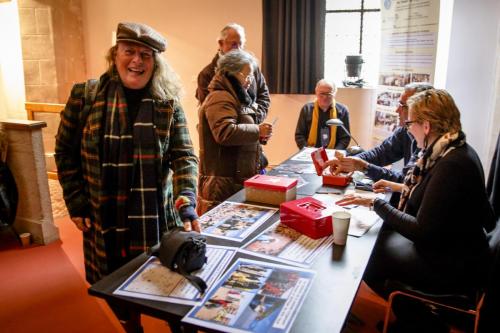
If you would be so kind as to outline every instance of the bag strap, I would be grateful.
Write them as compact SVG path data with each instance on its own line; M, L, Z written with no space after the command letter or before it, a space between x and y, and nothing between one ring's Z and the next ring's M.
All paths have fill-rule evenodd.
M80 111L79 119L77 135L74 136L75 140L74 148L75 152L79 157L80 151L81 141L83 134L83 130L85 126L88 116L96 98L97 90L99 84L99 80L95 79L90 79L85 83L84 96L84 106L81 112Z
M177 272L179 273L187 279L201 294L203 294L207 288L207 285L205 281L199 277L188 273L183 269L182 264L181 266L179 262L177 264Z

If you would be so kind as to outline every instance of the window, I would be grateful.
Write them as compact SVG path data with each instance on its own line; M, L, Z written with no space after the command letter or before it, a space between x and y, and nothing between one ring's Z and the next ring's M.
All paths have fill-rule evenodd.
M377 82L380 53L380 0L326 0L326 7L325 32L325 61L324 74L325 78L331 79L340 86L342 82L346 77L345 68L345 59L346 55L354 55L361 54L364 60L361 77L370 85L374 86Z

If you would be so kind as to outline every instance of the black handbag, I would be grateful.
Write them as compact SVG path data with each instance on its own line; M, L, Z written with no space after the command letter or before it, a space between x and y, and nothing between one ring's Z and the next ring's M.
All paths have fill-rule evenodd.
M163 234L161 240L159 251L159 258L161 263L168 268L181 274L194 286L203 294L207 287L205 281L199 277L189 274L192 272L201 268L207 262L206 251L206 238L199 233L192 231L184 231L183 228L176 228Z

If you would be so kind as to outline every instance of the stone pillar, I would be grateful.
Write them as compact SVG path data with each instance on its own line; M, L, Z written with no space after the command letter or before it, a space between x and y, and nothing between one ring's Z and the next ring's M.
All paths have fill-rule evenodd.
M42 136L42 128L46 126L46 122L25 120L10 120L2 121L6 133L8 142L7 163L15 179L19 195L19 201L17 209L17 215L13 226L17 233L30 232L34 242L40 244L47 244L59 239L58 227L54 224L49 190Z

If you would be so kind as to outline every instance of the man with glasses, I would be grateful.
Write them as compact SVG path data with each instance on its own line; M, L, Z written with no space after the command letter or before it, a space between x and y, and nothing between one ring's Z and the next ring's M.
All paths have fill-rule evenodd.
M404 91L400 98L396 111L399 115L399 126L392 135L387 138L380 144L372 149L352 157L340 157L328 162L335 173L341 172L364 171L367 176L375 181L382 179L388 180L396 182L401 182L408 169L410 160L412 156L419 152L413 137L409 133L407 128L411 123L407 121L408 117L408 107L406 103L409 97L416 93L428 90L433 89L432 85L425 83L410 83L404 87ZM387 169L382 167L398 161L403 159L404 165L402 172Z
M196 92L196 97L201 105L209 93L208 86L214 76L218 59L227 52L236 49L244 50L246 40L244 28L240 25L235 23L228 23L221 31L218 40L219 49L217 53L210 63L199 73L197 80L198 84ZM255 113L257 125L262 123L267 115L270 103L269 91L265 79L258 66L254 70L248 93L253 100L251 108Z
M316 101L305 104L301 109L295 132L295 140L299 150L306 146L313 147L321 147L344 150L348 147L350 140L349 134L344 130L340 128L326 125L326 121L333 118L341 120L348 131L350 130L349 123L349 113L346 106L335 101L335 97L337 89L334 83L325 79L321 79L316 85L315 89Z

